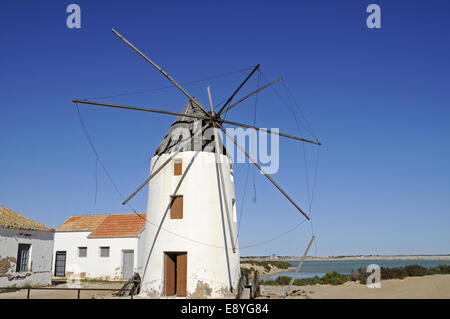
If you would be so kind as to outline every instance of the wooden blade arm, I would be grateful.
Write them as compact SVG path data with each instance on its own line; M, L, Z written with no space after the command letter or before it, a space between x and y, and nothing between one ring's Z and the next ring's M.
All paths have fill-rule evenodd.
M286 290L285 296L288 296L290 292L292 286L297 275L300 270L310 248L315 238L315 236L313 235L305 251L303 256L302 256L300 261L297 267L293 276L290 281L288 288Z
M267 132L271 134L275 134L281 136L297 140L314 144L318 145L322 145L322 143L317 141L314 141L294 136L270 130L270 129L261 128L254 126L235 122L222 119L219 119L216 121L224 123L243 127L250 128L261 131Z
M293 204L298 211L304 215L307 220L310 220L310 217L295 203L279 185L275 182L271 176L267 174L264 170L250 155L223 127L223 126L216 122L224 133L233 141L236 145L252 162L269 180L289 201Z
M218 114L220 115L225 108L231 101L238 92L249 79L259 68L260 66L260 64L259 64L255 66L255 67L251 72L240 85L235 91L228 99L226 102L219 111Z
M168 74L154 62L138 49L124 37L120 34L114 29L112 29L112 32L116 35L140 55L147 61L151 64L159 71L168 79L184 94L192 101L204 112L206 116L210 117L210 116L200 103L199 103L184 89Z
M232 250L234 254L236 251L236 245L232 225L229 207L228 204L228 199L226 190L226 186L224 180L224 176L223 169L220 158L218 137L216 125L214 125L213 129L214 133L215 149L215 156L217 175L218 173L219 192L222 187L223 198L220 193L219 194L219 199L221 196L224 203L227 217L227 221L230 235L230 239L232 246ZM210 89L211 88L207 87L207 90L211 111L213 115L213 107ZM221 188L220 187L221 184Z
M271 82L256 90L242 98L237 101L226 108L226 109L219 113L219 115L225 112L226 112L237 105L255 94L273 84L283 79L282 78L282 77L279 78Z
M190 137L180 141L182 143L178 146L179 148L173 153L172 153L170 157L163 163L153 172L151 174L133 193L126 198L122 204L123 205L124 205L136 195L146 184L150 182L150 180L156 176L167 164L171 162L176 155L187 145L192 141L190 140L194 137ZM208 125L209 127L209 123L204 125L201 129L202 133L205 130ZM198 133L198 129L194 134Z
M223 169L220 158L218 138L217 130L214 126L215 149L215 153L216 165L217 168L223 195L222 199L225 205L225 209L226 213L228 226L230 235L230 239L232 246L232 250L234 254L236 251L235 240L233 230L228 202L228 199L226 190L226 186L224 181L224 177ZM219 184L219 179L218 182Z
M210 120L212 118L200 115L186 114L175 112L162 110L146 108L130 106L115 104L109 103L99 102L84 100L73 99L72 102L77 103L87 104L101 106L105 106L109 107L126 109L142 111L158 113L165 114L173 115L182 116L193 118L206 120Z

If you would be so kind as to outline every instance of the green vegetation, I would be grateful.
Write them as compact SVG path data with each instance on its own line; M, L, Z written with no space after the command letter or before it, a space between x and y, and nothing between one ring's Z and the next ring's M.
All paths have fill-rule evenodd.
M326 273L325 275L321 277L317 276L309 278L305 278L295 279L293 285L300 286L320 284L340 285L348 281L358 281L362 284L367 284L367 279L370 274L366 272L366 268L360 268L355 270L349 275L341 274L335 271ZM428 268L418 265L409 265L409 266L390 268L381 267L381 280L396 279L402 279L407 277L422 276L440 274L450 274L450 265L442 265ZM288 276L281 276L273 280L261 280L261 285L288 285L292 277Z
M310 278L305 278L295 279L293 285L300 286L322 284L339 285L349 281L349 275L341 274L335 271L327 273L321 277L317 276ZM262 280L260 285L289 285L289 283L292 278L291 276L281 276L273 280Z
M422 276L440 274L450 274L450 265L442 265L434 267L427 268L419 265L409 265L409 266L390 268L381 267L380 271L381 275L381 280L394 279L402 279L407 277ZM365 284L367 283L367 279L370 274L371 273L367 273L365 268L360 268L350 273L350 281L360 281L360 283Z

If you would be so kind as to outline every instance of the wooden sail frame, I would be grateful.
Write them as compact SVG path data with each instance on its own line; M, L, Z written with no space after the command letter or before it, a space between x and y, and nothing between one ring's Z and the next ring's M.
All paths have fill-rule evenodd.
M181 113L151 108L147 108L100 102L76 99L71 100L75 103L85 104L142 111L172 115L189 117L208 121L203 129L209 125L213 126L215 136L217 136L217 128L220 128L246 156L293 205L308 221L310 218L270 175L266 173L262 167L246 151L226 130L222 125L222 123L249 128L301 141L318 145L322 144L318 141L310 140L295 136L241 123L226 120L221 118L220 115L234 107L256 93L280 80L280 78L267 84L234 103L229 105L234 97L256 71L259 69L260 65L258 64L237 88L218 112L214 113L210 96L209 89L208 92L211 111L209 112L194 98L165 71L138 49L117 31L112 29L113 32L129 46L151 64L176 86L191 101L202 110L203 115ZM179 150L170 157L154 172L122 203L125 204L133 197L157 174L161 171L182 148L181 146ZM216 155L218 150L218 142L215 137L216 148L215 149ZM229 220L229 213L227 208L227 214ZM235 251L234 245L232 250ZM187 143L185 140L183 143Z

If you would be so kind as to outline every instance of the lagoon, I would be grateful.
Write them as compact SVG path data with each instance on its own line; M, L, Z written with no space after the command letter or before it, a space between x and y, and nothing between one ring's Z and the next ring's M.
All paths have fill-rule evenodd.
M450 265L450 260L426 260L422 259L414 260L378 260L305 260L299 273L297 274L296 278L307 278L317 276L322 277L326 272L336 271L343 274L350 274L352 270L355 270L362 267L366 268L369 264L376 264L382 267L391 268L412 265L420 265L426 267L433 267L441 265ZM269 279L273 280L280 276L293 276L295 271L294 269L289 271L283 272L264 277L264 281ZM295 267L299 264L299 260L285 260Z

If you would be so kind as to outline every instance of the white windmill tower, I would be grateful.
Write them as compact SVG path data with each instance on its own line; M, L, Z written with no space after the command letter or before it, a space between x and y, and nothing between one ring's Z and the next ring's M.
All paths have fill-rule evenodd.
M156 64L113 29L112 31L158 70L189 98L188 102L180 113L162 110L82 100L74 100L72 102L167 114L178 116L160 144L151 160L150 176L122 203L125 204L148 183L149 185L147 215L147 220L144 237L145 246L140 251L139 267L141 271L142 283L142 294L149 297L174 296L203 298L208 297L230 297L235 295L240 275L240 259L237 235L236 205L232 162L218 134L219 128L296 208L308 219L307 215L263 169L222 125L227 124L258 130L305 142L321 145L321 143L282 133L222 119L221 115L256 93L281 79L269 83L231 104L230 103L241 88L258 69L258 64L229 98L217 113L213 110L210 92L208 87L210 111L206 110L198 100L193 97Z

